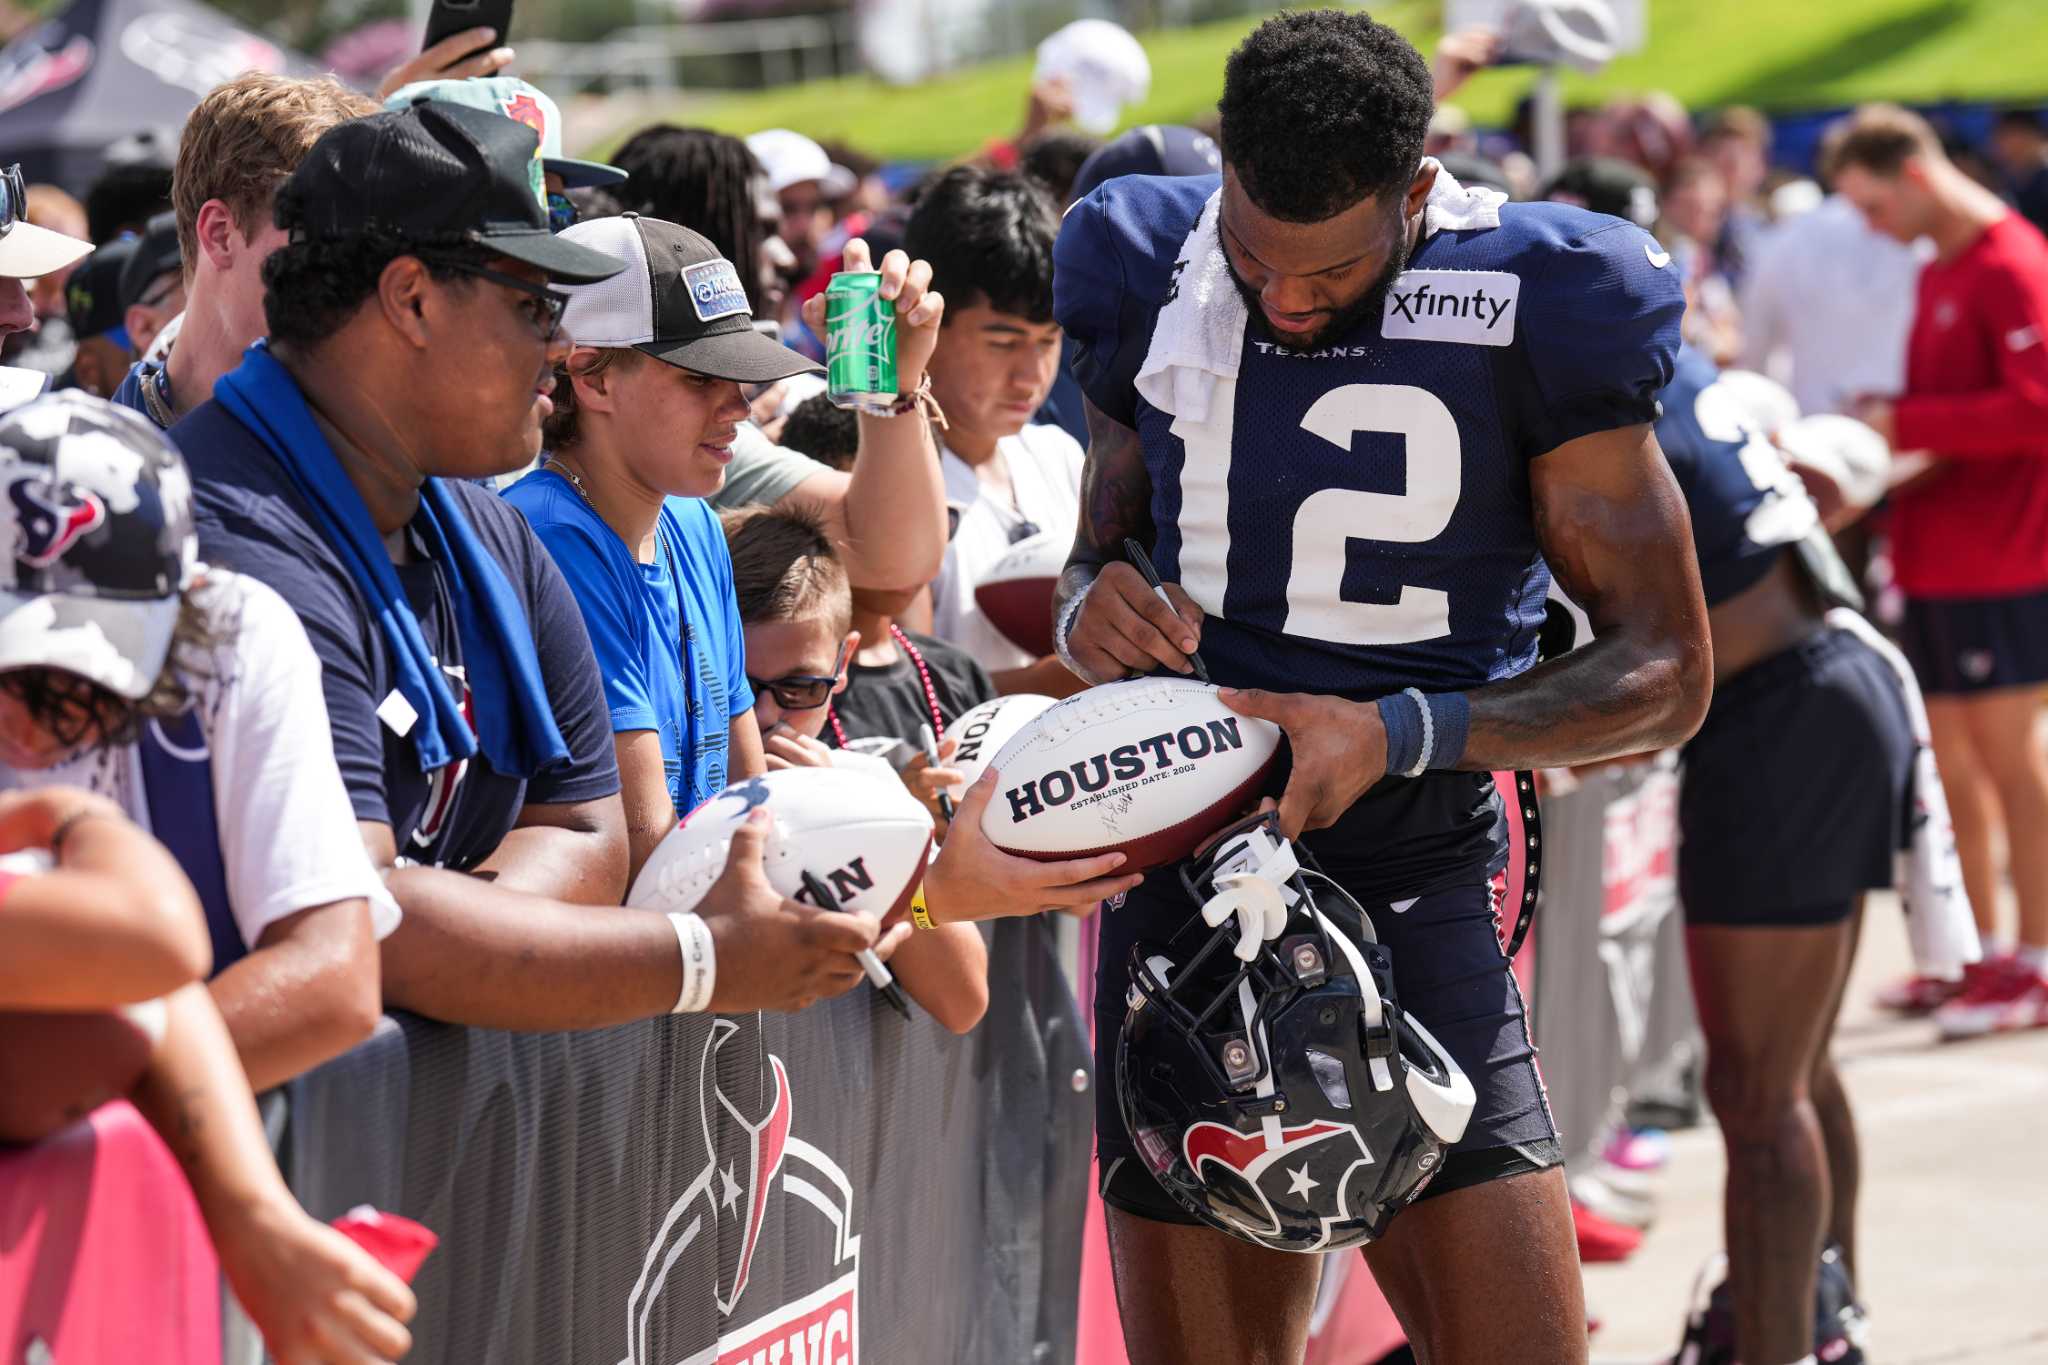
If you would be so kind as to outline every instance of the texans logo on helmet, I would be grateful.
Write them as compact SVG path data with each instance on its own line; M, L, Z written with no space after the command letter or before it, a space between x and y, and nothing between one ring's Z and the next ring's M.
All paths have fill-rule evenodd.
M1223 1169L1207 1173L1209 1181L1230 1180L1230 1172L1243 1183L1241 1193L1249 1205L1264 1211L1263 1227L1230 1219L1252 1238L1281 1236L1282 1222L1275 1210L1276 1203L1322 1218L1326 1237L1331 1224L1346 1216L1343 1191L1353 1169L1375 1161L1356 1126L1319 1120L1280 1130L1277 1143L1262 1132L1248 1134L1208 1120L1189 1127L1182 1146L1187 1164L1200 1174L1206 1161ZM1336 1215L1324 1217L1317 1211L1335 1205Z
M835 1159L793 1134L793 1087L781 1058L763 1051L759 1111L752 1118L719 1080L719 1052L744 1030L740 1021L714 1018L700 1059L699 1105L706 1164L672 1206L645 1254L642 1270L628 1298L628 1348L624 1365L663 1365L674 1357L656 1348L654 1340L662 1296L674 1272L678 1283L702 1284L701 1273L677 1265L705 1233L714 1244L709 1272L722 1327L717 1344L689 1356L684 1365L789 1365L801 1361L830 1365L856 1365L858 1351L857 1294L860 1235L853 1233L853 1186ZM829 1256L832 1267L846 1269L820 1288L769 1308L741 1326L723 1326L747 1296L753 1262L767 1235L770 1196L780 1186L824 1214L832 1225ZM752 1035L735 1046L739 1053L759 1043L758 1020L744 1026ZM783 1173L789 1161L807 1169L804 1176ZM791 1255L782 1267L781 1280L800 1262ZM772 1276L761 1292L773 1294L781 1287Z
M79 539L106 522L104 503L92 492L58 485L42 473L19 474L9 485L9 495L16 512L18 535L16 555L21 562L40 570L57 562Z

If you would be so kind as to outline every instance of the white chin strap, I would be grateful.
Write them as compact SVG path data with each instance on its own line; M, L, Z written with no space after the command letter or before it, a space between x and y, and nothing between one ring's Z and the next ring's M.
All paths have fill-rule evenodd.
M1281 936L1289 916L1302 899L1288 884L1301 870L1291 841L1275 837L1262 825L1233 836L1212 857L1212 882L1216 890L1200 911L1205 924L1214 929L1235 915L1240 933L1234 948L1235 957L1247 963L1256 958L1263 943Z

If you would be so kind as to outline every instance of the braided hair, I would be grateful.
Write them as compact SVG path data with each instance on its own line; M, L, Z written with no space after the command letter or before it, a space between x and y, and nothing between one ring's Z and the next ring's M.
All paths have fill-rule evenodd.
M766 234L757 209L756 181L764 172L742 139L708 129L661 124L643 129L628 140L611 160L630 177L613 191L627 210L687 226L708 238L737 269L743 281L754 280Z

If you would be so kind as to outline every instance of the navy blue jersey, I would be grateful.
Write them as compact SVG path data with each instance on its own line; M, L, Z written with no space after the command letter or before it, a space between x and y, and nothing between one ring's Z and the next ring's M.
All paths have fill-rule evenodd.
M1709 359L1687 347L1680 351L1675 375L1661 397L1663 411L1654 430L1688 505L1706 602L1711 608L1760 581L1786 546L1800 540L1818 525L1818 514L1799 477L1787 467L1775 446L1756 428L1730 386L1718 385L1719 372Z
M1628 222L1557 204L1504 205L1498 229L1436 232L1420 242L1382 311L1316 352L1280 348L1248 317L1239 376L1216 390L1224 418L1193 428L1150 406L1133 387L1188 234L1219 179L1128 177L1103 185L1067 214L1056 252L1055 313L1076 346L1075 375L1096 407L1140 433L1152 494L1156 565L1206 610L1202 653L1220 683L1368 698L1416 685L1430 691L1471 687L1516 674L1532 664L1549 579L1532 523L1527 462L1579 436L1655 419L1657 393L1670 380L1684 298L1677 274L1651 237Z
M1074 344L1074 374L1095 406L1139 433L1151 490L1155 564L1205 609L1201 651L1218 683L1366 699L1414 686L1430 692L1474 687L1521 672L1533 663L1549 580L1533 524L1528 462L1580 436L1655 420L1657 394L1671 379L1684 297L1677 272L1649 235L1625 221L1556 204L1503 205L1497 229L1435 232L1420 241L1380 311L1312 353L1280 348L1248 317L1237 379L1216 381L1210 422L1190 425L1152 407L1134 387L1158 318L1185 267L1181 251L1219 177L1111 180L1068 212L1056 249L1055 314ZM1434 890L1433 878L1463 876L1491 837L1493 797L1484 775L1436 773L1414 782L1382 781L1314 850L1371 887L1402 895Z

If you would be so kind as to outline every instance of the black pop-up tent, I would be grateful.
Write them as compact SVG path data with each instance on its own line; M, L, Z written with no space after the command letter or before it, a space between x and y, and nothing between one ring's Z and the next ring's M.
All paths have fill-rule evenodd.
M251 69L306 76L319 70L312 62L242 28L196 0L76 0L69 7L0 50L0 164L20 160L28 181L52 181L80 194L100 171L108 144L140 131L156 130L172 141L196 101L213 86Z

